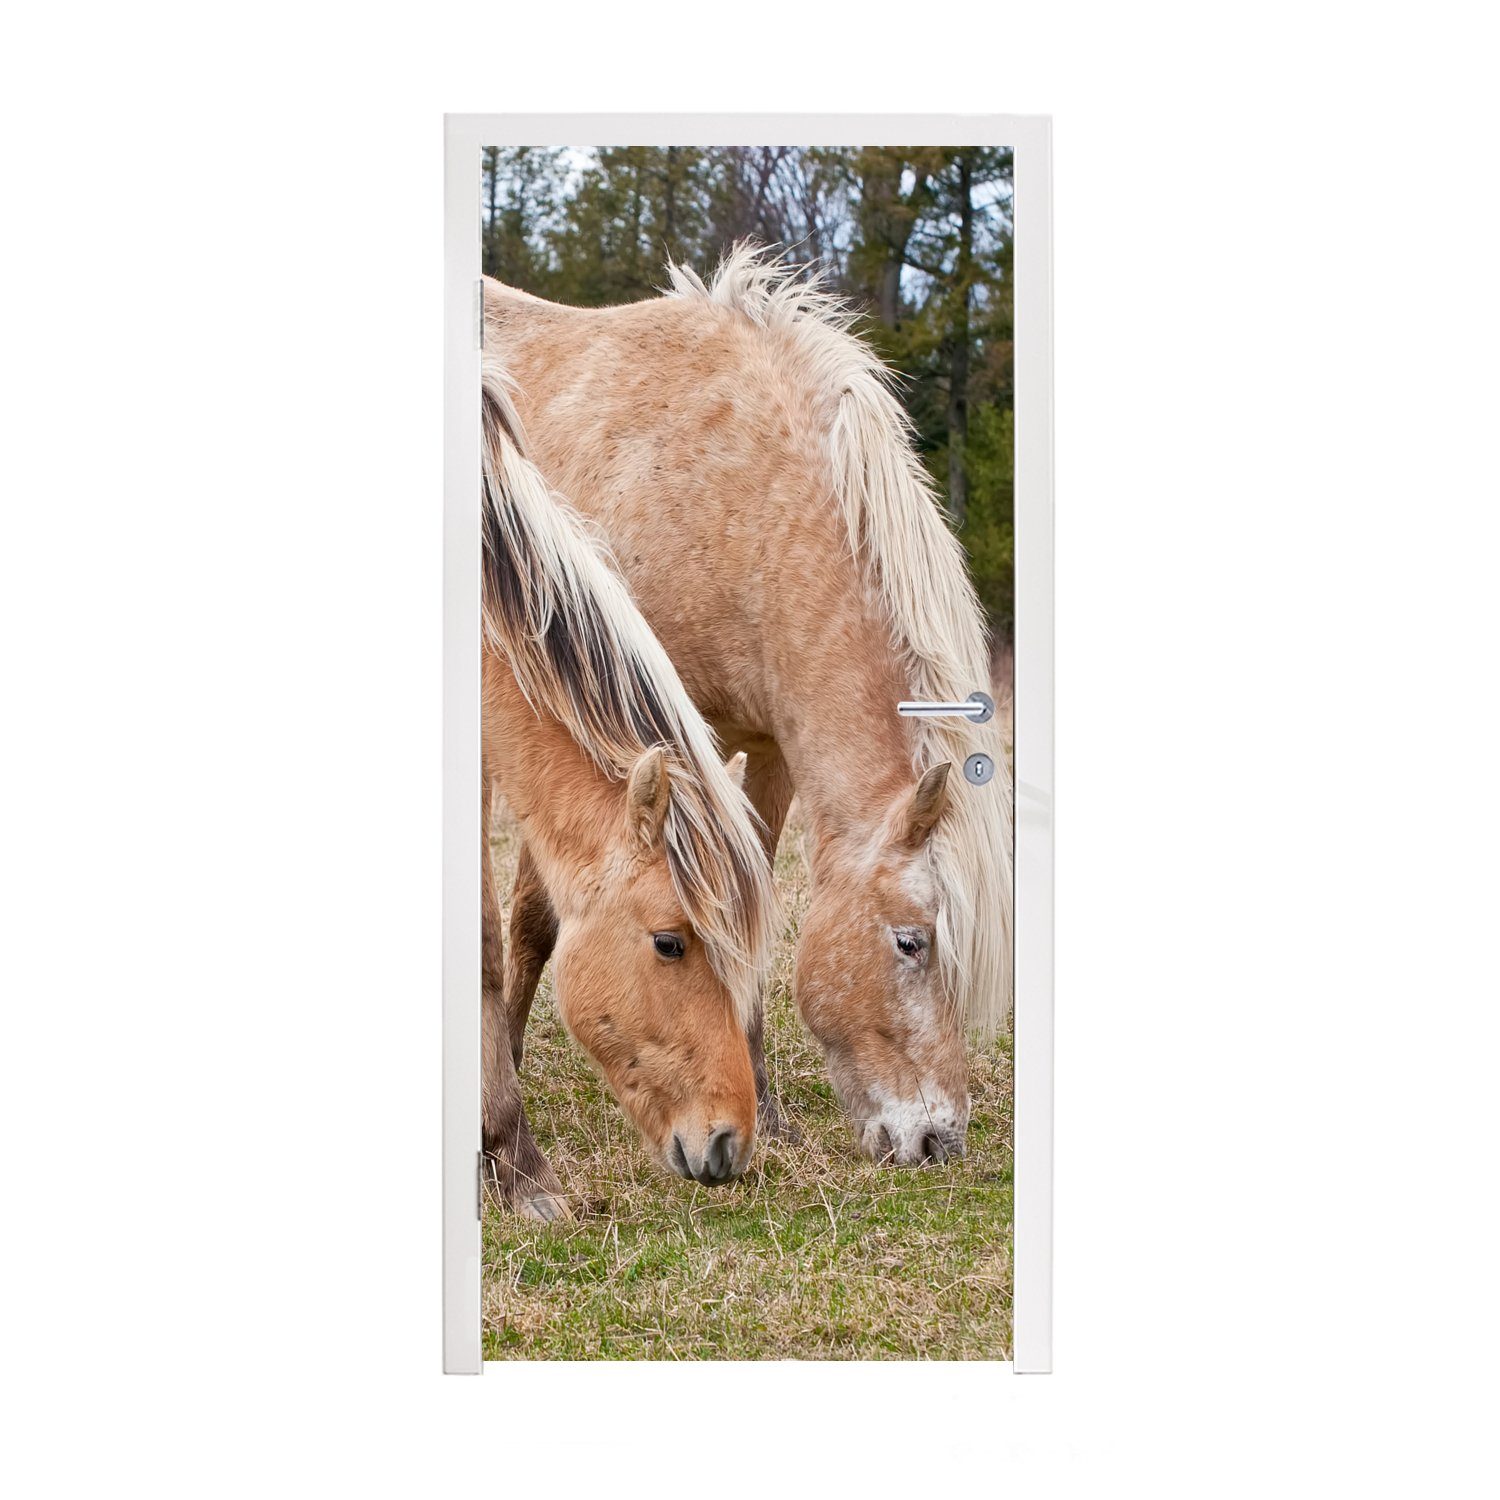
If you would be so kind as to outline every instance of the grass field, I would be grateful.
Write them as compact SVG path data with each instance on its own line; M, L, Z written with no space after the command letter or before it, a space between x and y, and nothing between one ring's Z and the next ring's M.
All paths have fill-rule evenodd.
M792 946L808 892L804 839L793 813L776 865L790 924L773 972L767 1018L768 1067L785 1111L803 1133L799 1144L762 1140L748 1174L727 1188L707 1189L655 1167L632 1127L558 1019L546 976L528 1028L522 1082L537 1139L573 1197L574 1221L542 1226L488 1203L483 1228L483 1346L485 1359L1009 1358L1011 1328L1013 1173L1010 1039L971 1059L972 1118L965 1161L927 1170L878 1167L859 1157L825 1074L819 1049L802 1027L791 998ZM493 830L500 890L507 892L516 854L515 831L502 820Z

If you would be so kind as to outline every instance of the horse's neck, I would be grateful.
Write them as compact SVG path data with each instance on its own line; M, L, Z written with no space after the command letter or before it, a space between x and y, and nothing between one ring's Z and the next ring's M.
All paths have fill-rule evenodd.
M487 653L484 676L484 749L486 774L493 778L539 862L554 903L561 904L570 892L581 889L588 869L606 858L623 814L619 789L608 781L559 722L532 709L505 664Z

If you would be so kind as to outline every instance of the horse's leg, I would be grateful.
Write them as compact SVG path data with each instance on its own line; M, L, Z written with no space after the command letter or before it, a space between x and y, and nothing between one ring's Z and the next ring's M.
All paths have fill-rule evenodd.
M768 860L773 864L785 820L794 792L788 768L778 748L769 745L748 750L744 778L744 792L764 822L764 842ZM748 1037L756 1086L759 1129L764 1133L794 1142L800 1139L800 1131L783 1117L778 1099L771 1091L764 1049L764 993L759 996L748 1030Z
M525 1114L509 1038L503 987L503 944L490 843L489 798L487 786L482 799L482 994L483 1142L489 1177L503 1202L524 1215L548 1221L570 1216L560 1181L537 1145Z
M513 1060L518 1071L522 1062L525 1028L542 971L557 942L558 922L529 847L523 844L512 888L508 949L506 954L504 994Z

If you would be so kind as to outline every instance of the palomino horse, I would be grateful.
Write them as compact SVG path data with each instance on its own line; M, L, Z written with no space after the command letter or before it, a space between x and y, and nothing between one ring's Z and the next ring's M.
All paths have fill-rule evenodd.
M795 991L801 1015L823 1047L833 1083L866 1154L909 1164L961 1153L969 1114L964 1027L985 1037L1006 1019L1011 1001L1011 800L1007 777L972 786L953 769L979 750L1005 765L995 723L897 717L898 699L962 700L989 681L984 625L957 540L944 522L885 367L852 330L853 317L836 299L760 251L741 245L725 259L710 287L685 268L672 268L666 297L604 309L568 308L486 281L485 344L499 348L522 384L522 404L538 466L604 533L643 613L725 746L748 753L746 787L774 849L795 788L811 831L812 893L798 943ZM511 1030L519 1038L548 940L545 899L524 856L513 896ZM764 1124L774 1125L757 1011L751 1035Z
M599 549L530 463L504 373L487 353L483 373L483 765L486 791L496 786L519 820L555 920L557 1002L562 1018L664 1164L703 1183L726 1181L744 1170L753 1148L757 1100L746 1031L775 935L775 900L757 822L669 661ZM548 1220L565 1211L559 1180L536 1146L524 1116L505 1023L500 924L487 909L484 939L484 1140L502 1196L522 1211ZM494 882L486 827L481 867L487 896Z

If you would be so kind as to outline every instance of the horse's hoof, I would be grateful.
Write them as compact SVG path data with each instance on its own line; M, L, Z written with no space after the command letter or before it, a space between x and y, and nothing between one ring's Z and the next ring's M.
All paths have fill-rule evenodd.
M538 1193L518 1199L514 1207L521 1216L548 1223L573 1218L572 1212L565 1199L558 1195L549 1193Z

